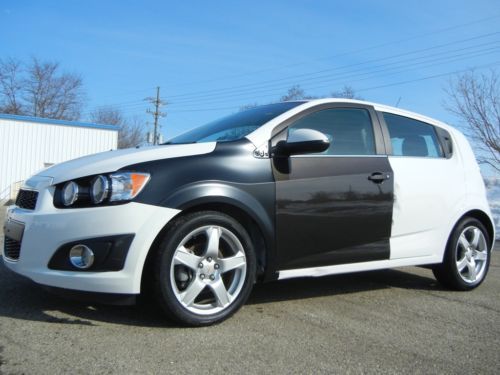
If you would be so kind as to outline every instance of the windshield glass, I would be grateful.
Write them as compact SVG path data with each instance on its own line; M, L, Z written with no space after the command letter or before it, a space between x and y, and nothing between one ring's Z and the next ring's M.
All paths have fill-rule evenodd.
M267 122L292 108L304 102L285 102L260 106L242 111L193 129L169 140L166 144L198 143L215 141L220 142L225 142L239 140L252 132Z

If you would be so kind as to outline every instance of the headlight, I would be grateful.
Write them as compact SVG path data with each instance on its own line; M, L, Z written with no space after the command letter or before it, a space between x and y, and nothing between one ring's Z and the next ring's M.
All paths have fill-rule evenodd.
M90 207L101 204L129 201L136 197L143 189L150 179L150 174L137 172L117 172L115 173L84 177L73 180L60 185L56 189L54 197L54 205L59 208L80 207Z
M109 183L107 177L102 175L98 175L100 176L95 177L92 182L90 188L90 195L91 199L94 204L98 204L104 201L108 194L109 188Z
M117 173L110 175L111 183L111 194L109 199L111 202L116 201L130 200L137 196L147 183L150 179L150 175L146 173L126 172L121 173Z
M62 203L66 206L70 206L77 200L78 196L79 188L77 183L73 181L69 181L63 186L62 191Z

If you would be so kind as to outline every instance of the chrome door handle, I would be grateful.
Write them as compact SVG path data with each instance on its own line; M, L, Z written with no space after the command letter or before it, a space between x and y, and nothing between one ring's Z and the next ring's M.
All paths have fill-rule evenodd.
M390 178L390 174L386 173L378 172L374 172L376 173L373 173L367 178L371 181L375 183L381 183L386 180Z

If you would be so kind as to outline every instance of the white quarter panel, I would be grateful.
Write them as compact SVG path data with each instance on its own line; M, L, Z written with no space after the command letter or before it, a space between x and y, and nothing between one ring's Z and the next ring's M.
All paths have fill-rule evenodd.
M419 157L389 157L389 161L394 172L394 195L393 218L391 237L391 259L435 255L443 252L449 233L449 223L455 212L459 212L465 201L465 186L463 173L458 158L455 154L451 159Z

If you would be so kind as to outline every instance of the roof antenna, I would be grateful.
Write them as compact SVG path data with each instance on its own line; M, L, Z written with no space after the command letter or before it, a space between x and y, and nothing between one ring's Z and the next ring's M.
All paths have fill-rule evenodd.
M400 102L402 99L402 97L400 96L397 101L395 107L399 107Z

